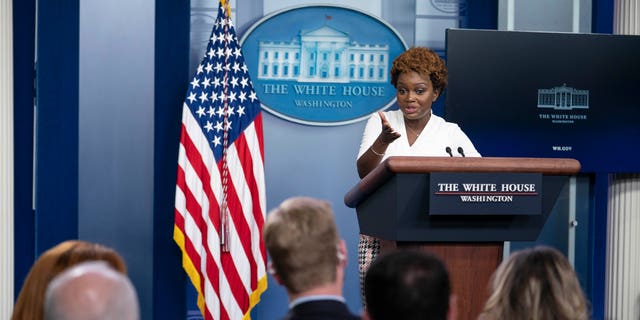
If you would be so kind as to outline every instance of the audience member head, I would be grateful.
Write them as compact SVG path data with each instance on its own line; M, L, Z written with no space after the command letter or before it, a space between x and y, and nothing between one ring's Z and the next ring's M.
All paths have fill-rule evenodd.
M412 320L435 320L456 319L456 302L454 297L451 293L449 276L445 266L439 259L425 252L409 249L398 249L386 254L381 255L372 263L365 276L364 284L366 307L363 317L375 320L391 320L395 319Z
M528 320L545 319L568 320L580 320L589 318L589 304L583 293L578 280L570 263L560 252L553 248L542 246L535 247L515 252L499 266L492 277L491 288L492 292L485 305L481 318L488 320L499 319Z
M344 242L339 237L331 206L328 202L306 197L295 197L286 200L268 214L264 228L264 238L266 247L271 257L271 270L278 282L285 286L291 298L317 288L327 286L332 286L339 289L341 294L343 271L346 261L346 248Z
M441 94L447 86L448 71L444 62L433 50L423 47L413 47L403 52L393 61L391 69L391 83L396 88L398 79L401 74L415 72L425 78L429 78L436 93Z
M51 280L63 271L72 266L85 261L91 261L96 260L105 261L116 270L122 273L126 273L126 268L124 260L117 252L110 248L98 244L77 240L69 240L61 243L43 253L35 262L25 280L15 304L12 319L17 320L39 320L43 319L44 302L44 297L46 289Z
M127 276L115 270L103 261L90 261L78 264L64 271L53 279L46 290L44 320L81 320L85 319L102 320L139 320L139 311L137 295L133 286Z

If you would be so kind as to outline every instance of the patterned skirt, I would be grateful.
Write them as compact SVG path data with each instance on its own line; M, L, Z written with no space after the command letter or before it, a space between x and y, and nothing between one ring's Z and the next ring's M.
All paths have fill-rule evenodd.
M362 305L366 307L364 291L364 280L366 272L371 264L376 258L380 252L380 240L377 238L361 234L359 239L358 250L358 262L360 278L360 287L361 291Z

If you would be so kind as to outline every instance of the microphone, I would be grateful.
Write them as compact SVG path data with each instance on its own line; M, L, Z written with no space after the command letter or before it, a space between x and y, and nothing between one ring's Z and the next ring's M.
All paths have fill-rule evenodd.
M449 157L453 157L453 155L450 147L448 145L445 149L445 151L451 156Z
M462 155L462 157L465 157L465 155L462 147L458 147L457 149L458 153Z

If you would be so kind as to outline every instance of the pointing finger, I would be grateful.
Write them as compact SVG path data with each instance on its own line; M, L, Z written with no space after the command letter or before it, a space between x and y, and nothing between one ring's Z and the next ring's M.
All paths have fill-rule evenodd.
M382 111L378 111L378 114L381 119L382 124L388 123L387 119L386 118L386 117Z

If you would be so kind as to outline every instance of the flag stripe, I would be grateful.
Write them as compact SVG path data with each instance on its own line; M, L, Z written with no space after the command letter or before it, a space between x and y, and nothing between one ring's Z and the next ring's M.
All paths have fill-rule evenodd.
M191 263L191 265L200 265L200 256L196 251L192 242L192 239L198 241L201 237L201 233L188 232L189 236L183 243L183 248L187 257ZM176 193L176 203L180 202L181 207L187 208L187 201L184 192L186 184L184 176L184 172L181 167L178 167L178 176L177 181L179 188ZM176 210L177 214L176 217L176 226L178 226L180 231L182 230L186 230L185 223L184 214L177 209ZM200 284L200 280L203 276L199 269L195 269L194 272L197 272L194 285L197 285L197 291L202 293L203 289Z
M261 227L264 223L264 213L266 210L266 198L264 174L264 159L263 136L257 133L263 133L262 120L262 116L260 113L255 119L253 123L253 130L249 131L251 134L251 138L247 139L250 150L260 150L260 154L253 153L254 157L253 168L255 183L257 190L257 197L258 199L253 202L260 204L259 208L254 208L253 214L256 230L252 230L252 241L259 244L258 246L254 246L254 255L262 258L258 264L258 278L261 275L266 276L266 257L267 259L266 249L262 240L262 229Z
M216 261L208 261L208 267L215 267L214 269L208 268L207 272L213 285L213 289L217 298L224 301L229 300L228 297L235 296L241 297L243 293L237 289L235 292L229 284L237 282L241 279L237 272L231 267L230 262L221 261L218 257L221 255L219 250L220 244L218 231L220 226L218 204L222 199L216 201L215 197L211 199L215 204L209 212L209 220L213 222L213 225L208 227L209 230L216 233L212 239L213 243L209 243L209 247L214 251L211 255ZM192 160L196 163L195 167L203 168L200 172L200 180L208 181L212 181L213 189L211 185L202 185L207 194L221 194L221 190L217 190L221 185L219 172L213 169L214 178L210 178L208 174L204 169L207 167L203 165L199 157L193 157ZM225 306L231 310L220 309L222 319L228 318L227 313L241 314L241 310L237 309L234 303L223 303L223 307ZM223 265L224 272L220 275L219 266ZM193 133L198 136L199 132Z
M230 227L233 232L239 235L239 239L235 241L231 241L230 244L233 249L232 252L233 261L242 261L242 263L225 265L226 271L230 271L232 275L240 274L249 275L251 276L251 271L249 267L255 268L255 261L246 257L244 253L248 251L243 247L248 244L242 243L246 240L241 237L247 233L246 222L241 218L242 208L237 206L239 203L237 194L232 182L229 182L230 184L228 200L229 202L229 208L234 214L231 215L231 222ZM238 304L244 307L248 306L249 292L247 292L247 288L251 288L251 279L244 279L237 278L237 283L242 285L242 289L239 285L234 293L234 296Z
M235 187L234 189L238 191L235 195L234 203L241 214L235 215L234 223L238 234L243 236L239 237L246 256L249 257L250 277L251 283L247 285L248 289L256 286L256 280L257 264L255 258L252 254L252 245L251 232L249 224L253 221L247 213L253 213L253 205L248 205L243 207L240 203L247 203L256 204L252 200L252 195L255 195L257 190L249 183L254 181L252 172L248 172L250 167L251 159L247 152L243 152L241 157L237 151L238 149L247 151L244 136L237 138L235 144L236 148L229 155L231 161L247 164L247 166L238 167L232 172L231 177L232 182Z
M210 185L201 181L214 181L210 177L203 159L213 159L213 156L201 155L190 137L194 137L194 140L202 142L203 138L199 129L189 135L183 135L183 144L188 160L187 164L189 168L188 172L194 175L188 179L189 185L188 190L196 190L200 195L199 199L207 209L199 210L195 208L188 210L191 214L189 216L199 228L205 228L206 231L200 230L200 233L204 234L200 243L209 244L201 248L201 255L206 256L201 265L201 270L205 270L206 276L203 280L206 288L204 297L205 302L210 308L214 308L213 312L217 314L226 314L226 312L219 304L220 296L217 292L221 292L218 266L220 262L213 259L220 252L208 252L218 248L220 244L217 231L219 227L219 217L215 213L216 209L218 205ZM185 131L189 131L189 125L183 127ZM192 201L197 204L196 197L191 197ZM191 118L191 114L187 113L185 117ZM203 217L199 212L207 214ZM209 232L212 236L206 236ZM188 118L185 122L189 124ZM209 204L213 202L212 206Z
M207 243L207 234L204 228L205 222L196 215L188 214L186 218L185 226L184 230L186 230L190 240L187 243L187 254L195 265L199 265L201 268L210 258L210 254L206 253L206 248L197 245L198 243ZM184 194L186 207L188 212L197 212L202 209L195 199L189 188L186 188ZM199 292L203 292L206 282L208 282L208 277L202 278L202 272L199 271L200 278L203 283L198 283ZM195 248L197 246L199 250Z
M212 261L215 253L208 252L213 248L217 248L219 246L217 230L219 226L219 217L211 213L212 209L217 207L213 191L210 184L201 182L206 181L215 181L210 176L206 165L203 160L208 159L213 162L213 156L210 152L206 152L208 148L203 149L196 147L203 144L207 145L206 138L201 134L201 130L196 126L194 129L194 120L190 112L185 112L183 118L185 124L183 127L182 144L185 156L189 160L184 162L192 176L187 180L189 184L188 190L193 190L200 195L198 198L203 204L203 209L193 208L189 210L189 217L194 221L193 225L197 225L199 231L203 236L197 236L194 229L191 238L196 238L194 242L208 244L208 245L201 248L200 256L205 256L200 266L200 270L206 271L206 277L200 281L203 281L205 302L210 308L214 308L213 313L217 314L222 313L226 313L219 307L219 271L217 265L220 263ZM194 203L198 204L194 195L191 199ZM197 152L204 149L203 153ZM206 235L211 232L211 237ZM204 216L199 213L207 213ZM200 242L196 239L201 238ZM190 132L192 134L184 134Z
M242 261L241 263L228 265L229 270L232 270L236 274L251 274L251 270L255 270L255 260L250 256L251 252L249 238L247 237L248 228L243 218L243 208L239 200L237 191L240 186L236 186L235 181L238 181L237 170L238 166L233 164L237 162L236 149L237 143L243 138L238 138L232 147L228 150L227 155L230 167L235 169L230 171L229 191L227 199L232 223L230 226L232 234L238 234L238 238L234 241L230 241L230 245L235 249L230 251L235 261ZM252 287L250 283L246 283L240 279L236 280L234 290L234 295L237 301L243 308L248 307L249 292L246 289Z
M207 252L206 247L196 245L200 250L190 249L186 247L187 254L194 263L193 264L198 266L200 277L196 285L194 282L200 296L204 292L213 292L209 274L203 276L202 271L207 264L211 265L211 254ZM200 215L192 214L187 214L184 229L189 236L187 237L197 244L207 242L206 238L207 234L206 229L206 224ZM199 212L202 210L200 205L190 190L198 190L193 186L198 184L199 179L189 178L184 181L186 185L179 184L180 188L185 191L182 195L186 200L184 205L188 212ZM188 171L193 175L195 170L187 162ZM209 302L210 308L214 307L216 300ZM186 242L192 247L191 241ZM188 187L186 181L190 182ZM196 281L192 277L192 282Z

